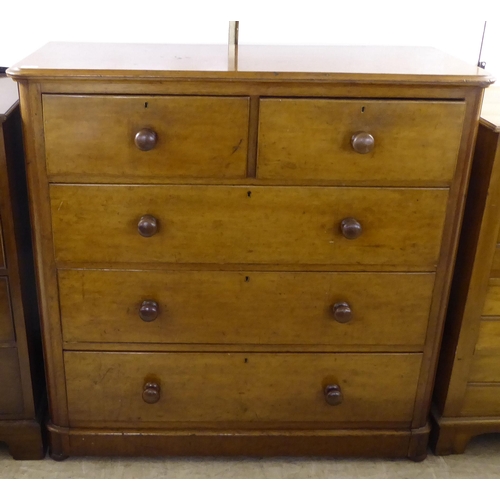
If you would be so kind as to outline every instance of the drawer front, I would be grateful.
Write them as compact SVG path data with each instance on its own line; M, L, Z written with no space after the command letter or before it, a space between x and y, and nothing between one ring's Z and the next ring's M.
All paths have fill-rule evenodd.
M492 271L495 272L500 272L500 246L498 243L495 250L494 257L492 267Z
M500 382L500 355L493 351L476 351L472 359L472 363L469 375L469 382Z
M0 277L0 343L5 342L11 342L15 341L15 332L12 315L10 294L9 290L8 279L5 277Z
M485 303L483 310L483 315L489 316L493 316L500 315L500 279L496 278L491 278L488 284L488 288Z
M468 384L460 416L465 417L477 417L500 416L500 384L491 384L487 385L473 384Z
M499 361L500 359L500 321L496 320L482 320L480 323L479 334L475 349L479 354L496 353L499 355Z
M181 353L151 353L65 352L65 359L69 417L71 426L103 422L121 422L138 426L142 423L275 422L322 422L326 425L336 422L411 422L421 359L420 354L347 354L329 355L325 354ZM325 401L325 386L340 385L340 395L330 388L330 402L339 403L334 407Z
M173 186L101 186L51 185L52 218L57 263L170 263L263 264L362 266L385 266L395 270L434 271L438 257L449 190L436 189L315 188L281 187ZM355 239L346 238L341 229L342 221L348 221L348 229L353 229L357 220L363 233ZM157 232L151 237L142 237L138 231L138 225L149 231L152 219L144 215L155 217Z
M434 281L434 274L347 273L203 272L93 271L59 270L59 284L63 337L66 342L134 342L228 344L406 345L420 348L424 344Z
M248 98L174 97L137 96L133 97L107 96L76 96L44 95L43 102L47 171L49 175L59 174L80 177L101 175L134 178L242 178L246 176L247 160L249 106ZM156 144L151 150L145 151L137 148L135 138L137 133L142 130L153 131L156 135ZM146 144L153 145L150 133L142 132L142 139Z
M5 415L20 414L23 410L23 398L18 357L18 353L16 348L0 348L0 419L3 413Z
M464 102L453 102L357 100L289 99L261 99L260 110L257 177L263 179L282 179L340 181L356 181L379 185L397 184L408 185L449 185L454 174L461 138L465 107ZM363 137L359 133L370 134L374 141L372 150L365 153L357 153L352 144L353 136L359 150Z

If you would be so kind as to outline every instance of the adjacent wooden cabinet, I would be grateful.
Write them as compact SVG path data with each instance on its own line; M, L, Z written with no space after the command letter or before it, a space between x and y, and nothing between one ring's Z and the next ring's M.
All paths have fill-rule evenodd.
M433 412L435 423L432 442L436 454L463 453L471 437L487 432L500 432L500 211L500 87L494 86L486 91L482 109L463 226L448 315L436 387Z
M17 459L42 459L45 454L40 421L44 410L44 381L38 311L31 242L22 135L17 86L12 80L0 74L0 292L0 441L6 442L13 457Z
M20 86L49 389L51 454L58 460L70 455L344 455L425 457L430 428L428 418L435 371L483 90L491 82L486 73L431 49L319 47L240 47L234 65L224 46L110 45L51 43L8 71Z

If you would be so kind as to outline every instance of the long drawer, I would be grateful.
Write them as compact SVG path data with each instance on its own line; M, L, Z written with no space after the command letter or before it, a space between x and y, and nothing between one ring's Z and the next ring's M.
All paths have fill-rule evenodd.
M260 100L260 110L257 177L263 179L284 179L364 182L369 185L399 184L404 185L424 185L433 184L449 185L454 174L462 132L465 107L464 102L442 102L387 100L277 99L271 98ZM367 147L369 151L356 152L356 140L360 147Z
M134 342L224 344L257 344L261 345L284 344L358 345L404 345L419 349L424 345L435 274L277 272L212 272L200 271L184 272L60 270L58 274L63 335L65 342Z
M99 352L66 352L64 356L66 375L69 419L72 426L100 424L138 426L154 423L207 424L211 422L223 422L227 424L274 422L321 422L327 426L341 422L411 422L415 395L421 360L421 354L312 354L194 353L121 353Z
M59 265L93 263L179 263L324 265L335 266L385 266L393 270L416 271L434 271L437 263L448 196L447 189L388 189L366 188L181 186L157 186L63 185L55 184L50 189L56 261Z
M47 171L49 175L67 175L79 177L105 175L115 177L118 181L125 176L131 178L242 178L246 177L248 137L249 99L245 97L234 98L230 97L130 96L83 96L43 95L43 110Z

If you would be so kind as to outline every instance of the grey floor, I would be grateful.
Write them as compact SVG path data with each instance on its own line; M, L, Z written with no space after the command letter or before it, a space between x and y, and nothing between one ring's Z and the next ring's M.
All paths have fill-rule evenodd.
M0 478L185 478L365 478L500 478L500 434L480 436L472 440L464 454L441 457L437 457L430 454L423 462L415 463L408 460L364 459L286 458L261 459L191 458L156 458L152 459L108 458L70 458L63 462L56 462L47 457L41 461L14 461L9 455L6 447L0 443Z

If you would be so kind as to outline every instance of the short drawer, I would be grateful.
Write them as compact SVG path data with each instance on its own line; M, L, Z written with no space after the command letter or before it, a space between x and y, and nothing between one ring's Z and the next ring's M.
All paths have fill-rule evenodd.
M139 186L51 185L52 221L57 264L110 263L181 263L304 265L343 266L384 266L391 270L416 271L435 271L440 247L448 196L447 189L409 189L203 186Z
M299 423L321 422L328 427L340 422L411 422L421 359L421 354L334 354L170 353L65 352L65 363L69 418L71 426L99 424L103 422L133 426L176 423L182 425L222 422L229 425L256 424L268 422Z
M269 98L260 100L260 110L257 177L261 179L282 179L342 182L352 181L380 185L449 185L454 174L459 150L466 104L462 102L414 101L382 100L286 99ZM362 149L363 145L369 150Z
M13 415L22 413L23 409L23 397L19 364L18 357L18 352L16 348L0 348L0 419L4 415Z
M0 277L0 344L3 342L11 342L15 341L15 332L12 315L11 303L9 287L8 278L4 277Z
M249 344L270 345L274 344L367 345L401 345L421 349L425 340L435 274L276 272L223 272L189 271L183 272L60 270L58 274L63 337L66 342L130 342L221 344Z
M63 175L83 179L87 176L107 176L133 179L200 178L242 178L246 176L247 158L249 106L248 98L217 97L92 96L43 95L44 127L47 171L49 175ZM140 150L137 144L143 147L153 147L149 150Z

